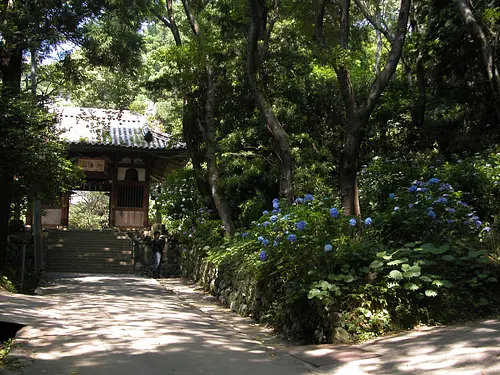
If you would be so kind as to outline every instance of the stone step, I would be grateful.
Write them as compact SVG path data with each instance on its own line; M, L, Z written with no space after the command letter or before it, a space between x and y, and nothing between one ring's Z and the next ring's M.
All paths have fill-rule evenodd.
M125 234L117 232L83 231L55 231L49 233L47 240L46 264L45 267L47 271L57 272L112 273L116 273L129 274L133 273L134 265L132 257L132 242Z

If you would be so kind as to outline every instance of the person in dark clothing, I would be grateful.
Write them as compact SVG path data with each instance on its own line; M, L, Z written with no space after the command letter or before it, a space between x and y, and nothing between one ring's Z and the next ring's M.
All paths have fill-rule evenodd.
M151 243L152 252L153 260L153 271L156 277L161 278L162 276L161 266L162 266L163 255L165 244L165 239L160 237L160 231L154 231L154 237Z

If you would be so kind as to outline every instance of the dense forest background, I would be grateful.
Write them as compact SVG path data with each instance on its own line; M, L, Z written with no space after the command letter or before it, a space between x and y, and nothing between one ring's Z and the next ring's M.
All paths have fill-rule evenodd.
M344 310L350 333L385 331L396 325L455 319L462 315L490 313L498 307L497 278L499 259L496 234L499 194L500 83L498 73L500 3L496 1L395 0L163 0L131 2L94 0L79 4L58 0L38 0L27 2L0 1L0 57L1 97L0 181L4 192L0 198L0 269L4 264L9 219L19 217L28 198L51 198L58 192L78 185L80 174L65 157L64 146L57 138L56 119L47 112L46 105L70 105L131 110L148 116L151 125L184 141L191 161L186 168L170 175L154 189L154 209L162 213L167 229L190 254L242 268L269 288L259 312L275 327L289 327L292 333L316 332L304 322L312 303L316 304L315 327L323 325L330 334L315 334L313 341L331 340L331 315Z

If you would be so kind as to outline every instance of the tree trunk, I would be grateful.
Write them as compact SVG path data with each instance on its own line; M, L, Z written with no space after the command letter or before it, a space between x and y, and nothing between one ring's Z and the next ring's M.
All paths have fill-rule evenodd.
M205 111L205 134L206 152L208 179L213 199L220 217L224 224L225 234L228 237L233 237L235 232L235 228L227 201L220 189L219 182L219 175L216 156L216 145L214 119L215 89L212 77L211 67L208 65L206 70L207 76L207 89Z
M353 116L347 119L348 125L344 140L344 146L341 153L339 167L339 180L341 196L342 206L345 214L351 216L361 216L359 201L357 177L360 149L362 138L363 121L358 115L354 114Z
M7 244L7 240L9 232L9 228L10 212L12 196L13 180L13 176L6 171L3 171L3 165L1 170L0 168L0 183L2 187L2 194L0 194L0 271L4 269L5 265Z
M493 97L493 101L498 120L500 120L500 81L498 69L495 63L495 59L494 50L488 41L487 30L476 20L468 0L456 0L457 5L464 22L470 27L472 36L476 39L480 46L487 77Z
M189 96L184 100L183 113L183 120L182 125L183 133L183 137L186 143L187 150L191 160L195 174L196 185L206 207L215 210L216 208L210 191L208 182L205 176L205 173L201 165L202 159L200 156L200 140L201 136L197 128L198 115L198 111L195 105L191 101L191 97Z
M361 144L365 127L375 106L383 91L387 86L400 60L406 34L411 0L401 0L396 34L392 40L392 47L383 70L376 76L364 100L358 104L355 91L351 81L348 65L341 65L336 67L337 78L345 108L346 120L346 125L343 148L341 154L339 169L340 177L339 181L343 208L346 215L360 216L360 210L357 181L357 176ZM349 46L350 12L351 0L341 0L342 7L340 25L340 48L348 53Z
M7 240L9 232L9 222L11 214L11 206L13 194L13 174L11 170L10 162L3 159L0 163L0 185L2 188L2 192L0 195L0 271L5 267ZM3 88L1 92L3 103L8 103L8 99L19 95L21 88L22 64L22 49L17 49L11 52L9 63L2 66L0 71L3 84ZM10 124L2 124L8 128Z
M258 74L258 46L259 32L262 28L262 21L260 17L261 12L259 8L258 0L249 0L251 15L251 22L248 45L247 58L247 68L249 83L251 87L253 95L260 112L266 123L266 125L272 136L278 150L278 155L280 159L280 167L279 190L280 197L284 198L291 203L294 195L293 188L292 172L293 160L291 153L288 136L273 111L270 101L266 96L264 88Z

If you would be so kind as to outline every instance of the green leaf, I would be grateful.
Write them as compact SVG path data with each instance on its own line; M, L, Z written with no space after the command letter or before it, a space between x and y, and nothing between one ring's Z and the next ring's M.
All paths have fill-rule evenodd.
M415 266L412 266L403 273L403 277L408 278L419 277L421 274L421 268L417 265L413 265Z
M383 266L383 262L379 260L374 260L372 263L371 261L370 268L377 269L381 268Z
M436 297L438 295L437 291L430 289L426 290L424 291L426 292L424 292L427 297Z
M471 250L468 253L467 257L470 258L475 258L486 253L486 251L482 250L477 251Z
M387 285L388 288L393 288L401 286L398 284L400 283L394 282L389 282Z
M442 259L446 261L454 261L455 259L455 257L451 255L447 254L447 255L442 256Z
M421 280L425 282L432 282L432 279L427 276L423 275L424 276L420 276L420 280Z
M404 271L408 271L406 270L410 269L410 265L408 264L403 264L401 267L401 269Z
M403 245L403 246L407 248L413 248L417 245L413 242L410 242Z
M388 276L393 279L396 280L401 280L403 278L403 274L400 271L396 270L392 270L389 274Z
M489 279L488 277L488 281L493 282L497 282L497 278L495 277L490 277Z
M316 289L311 289L308 294L308 299L312 299L316 297L322 293L317 289L315 288Z
M410 282L409 282L404 285L404 287L405 289L415 291L419 289L420 287L420 286L414 283Z
M391 266L395 265L399 265L400 264L408 261L408 258L401 258L403 259L398 259L388 262L387 265Z
M442 280L435 280L431 283L437 287L441 287L445 285L444 284Z

